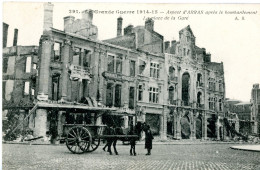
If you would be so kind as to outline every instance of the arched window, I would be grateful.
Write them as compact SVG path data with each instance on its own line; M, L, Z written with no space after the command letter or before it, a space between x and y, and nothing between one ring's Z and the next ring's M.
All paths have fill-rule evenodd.
M189 73L184 73L182 76L182 99L183 101L185 106L188 106L189 105L190 93L190 77Z
M199 72L197 75L197 87L201 87L202 85L203 80L202 82L202 76Z
M203 93L199 92L197 94L197 102L199 106L199 108L202 102L202 94Z

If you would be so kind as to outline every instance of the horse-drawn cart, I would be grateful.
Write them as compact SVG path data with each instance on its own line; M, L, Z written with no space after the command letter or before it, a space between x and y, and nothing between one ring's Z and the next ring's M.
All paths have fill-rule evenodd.
M64 125L64 131L66 135L65 141L67 147L72 153L79 154L87 152L92 152L96 150L100 144L101 139L108 140L114 138L123 141L138 140L139 136L138 134L130 135L121 133L109 134L104 134L104 132L107 127L106 125L102 125L84 124L68 124Z

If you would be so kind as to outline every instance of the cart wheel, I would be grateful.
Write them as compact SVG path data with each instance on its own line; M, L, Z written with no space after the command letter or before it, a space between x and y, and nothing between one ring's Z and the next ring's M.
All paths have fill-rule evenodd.
M86 152L89 148L91 141L92 141L92 137L89 131L84 127L78 126L74 126L76 127L72 127L68 132L66 140L66 145L69 150L73 153L80 154Z
M92 152L96 150L100 144L100 138L92 138L92 141L87 151L85 152Z

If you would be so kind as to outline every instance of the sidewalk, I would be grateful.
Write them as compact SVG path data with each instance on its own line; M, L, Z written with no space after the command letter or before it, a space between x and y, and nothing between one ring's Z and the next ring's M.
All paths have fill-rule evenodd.
M230 148L238 150L252 151L256 152L260 152L260 144L256 145L247 145L235 146L231 146Z

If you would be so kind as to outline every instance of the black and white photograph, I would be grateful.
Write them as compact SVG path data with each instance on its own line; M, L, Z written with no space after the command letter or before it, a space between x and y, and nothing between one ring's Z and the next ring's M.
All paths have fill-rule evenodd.
M130 170L260 170L260 4L212 4L168 3L56 2L10 2L2 2L2 83L2 162L1 169L6 170L16 169L27 170L51 169Z

